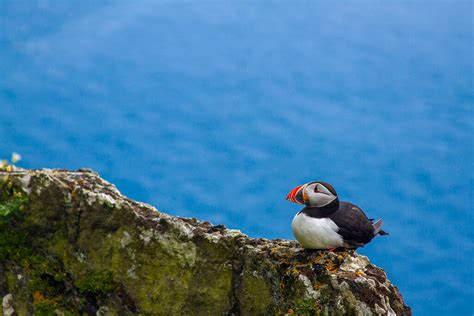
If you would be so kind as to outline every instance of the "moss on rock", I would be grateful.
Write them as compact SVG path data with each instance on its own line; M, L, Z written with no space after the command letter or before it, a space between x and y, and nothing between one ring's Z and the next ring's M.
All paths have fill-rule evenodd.
M89 293L95 295L105 294L111 292L116 288L115 283L113 280L113 276L111 271L104 270L106 271L93 272L79 278L75 283L76 287L83 293Z

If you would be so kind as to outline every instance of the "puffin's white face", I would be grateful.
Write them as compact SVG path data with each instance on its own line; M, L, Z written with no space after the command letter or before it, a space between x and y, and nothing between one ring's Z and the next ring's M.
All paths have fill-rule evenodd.
M332 202L337 199L337 194L334 189L331 185L323 182L311 182L297 187L292 190L287 196L287 200L300 204L304 204L308 206L315 207L323 207L330 204Z
M330 193L329 189L320 183L314 183L307 185L303 192L303 197L304 203L308 206L321 207L325 206L329 204L338 197L331 192Z

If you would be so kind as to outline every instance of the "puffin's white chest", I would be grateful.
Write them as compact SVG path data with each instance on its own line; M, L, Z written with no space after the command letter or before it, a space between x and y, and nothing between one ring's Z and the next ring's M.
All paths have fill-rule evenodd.
M303 213L298 213L294 218L292 224L292 230L296 238L303 248L312 249L326 249L342 247L344 243L342 237L337 233L338 229L337 225L329 218L313 218Z

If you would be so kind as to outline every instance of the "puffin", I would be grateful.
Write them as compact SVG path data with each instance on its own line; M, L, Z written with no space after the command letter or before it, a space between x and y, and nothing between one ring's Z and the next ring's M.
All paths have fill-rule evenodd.
M339 248L356 249L365 245L378 235L387 235L388 233L381 229L382 223L381 219L376 221L369 219L361 208L349 202L339 201L337 193L333 186L328 183L321 181L314 181L298 186L289 192L286 199L295 203L305 205L303 209L296 214L292 222L292 230L295 237L304 249L311 249L320 250L324 249L332 251Z

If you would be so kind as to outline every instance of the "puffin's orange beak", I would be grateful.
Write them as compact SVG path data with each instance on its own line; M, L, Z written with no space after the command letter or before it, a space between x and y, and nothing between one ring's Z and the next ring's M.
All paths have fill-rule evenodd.
M304 201L297 199L297 196L300 191L305 185L305 184L298 186L291 190L288 194L286 198L288 200L295 203L300 204L304 204ZM302 195L300 195L300 198L302 198Z

